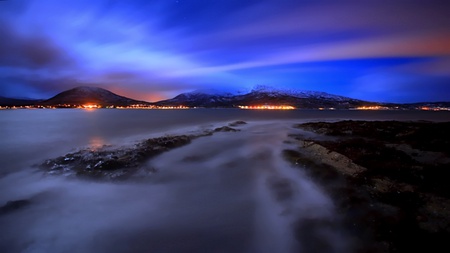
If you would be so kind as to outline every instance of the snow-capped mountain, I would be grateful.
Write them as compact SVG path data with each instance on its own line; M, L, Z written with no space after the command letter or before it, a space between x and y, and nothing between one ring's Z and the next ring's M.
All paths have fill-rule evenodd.
M271 94L274 96L290 96L300 98L320 98L332 100L337 100L337 101L341 100L343 101L351 99L347 97L335 95L324 92L306 90L290 89L288 88L286 89L274 87L263 85L256 85L251 91L251 92L256 93L260 93Z
M205 95L218 96L229 97L242 94L246 94L247 92L239 90L223 90L211 88L209 89L200 89L185 93L182 93L185 95L189 97L190 96L195 96L203 94Z
M229 107L230 103L233 101L234 95L230 94L220 94L222 95L217 94L205 93L197 91L193 91L195 92L183 93L171 99L156 102L156 105L165 106L177 106L182 105L192 107Z
M262 105L266 104L277 105L291 105L300 108L306 108L310 109L323 107L346 108L354 107L366 102L341 96L334 95L323 92L286 89L274 88L274 87L258 85L248 92L238 92L234 93L228 92L223 92L216 90L199 90L181 94L171 99L158 102L155 104L175 106L182 105L192 107L227 107L231 108L243 105Z

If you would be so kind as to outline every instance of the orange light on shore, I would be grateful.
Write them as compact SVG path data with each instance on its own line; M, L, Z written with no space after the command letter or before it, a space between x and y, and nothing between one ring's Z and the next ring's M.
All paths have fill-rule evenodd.
M419 109L425 111L450 111L450 108L446 107L436 107L422 106L424 107L420 107Z
M178 106L162 106L156 108L158 109L188 109L190 108L182 105Z
M360 107L355 108L358 110L386 110L390 109L388 107L378 106L362 106Z
M175 109L190 109L190 107L185 106L181 105L177 106L161 106L142 104L133 104L135 105L123 106L118 106L114 108L119 109Z
M100 107L97 105L89 104L85 104L87 105L82 105L82 108L87 109L96 109Z
M257 105L253 106L237 106L241 109L259 110L289 110L296 109L295 107L288 105Z

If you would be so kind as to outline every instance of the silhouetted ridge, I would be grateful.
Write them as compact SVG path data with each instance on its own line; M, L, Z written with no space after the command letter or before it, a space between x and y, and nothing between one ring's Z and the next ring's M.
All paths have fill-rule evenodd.
M70 104L74 104L78 105L83 104L95 104L104 106L113 105L122 105L120 106L142 103L148 103L146 102L134 100L123 96L121 96L102 88L81 86L62 92L51 98L43 102L43 104L47 105Z

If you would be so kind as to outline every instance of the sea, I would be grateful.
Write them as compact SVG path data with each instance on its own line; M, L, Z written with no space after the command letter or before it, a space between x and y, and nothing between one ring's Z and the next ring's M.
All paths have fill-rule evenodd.
M290 165L282 156L282 150L298 148L294 142L289 142L288 135L303 133L294 124L315 121L359 120L450 121L450 112L410 111L378 111L260 110L214 109L158 110L76 109L0 110L0 208L6 206L9 201L28 200L29 204L16 210L0 213L0 252L43 252L47 253L78 252L88 253L157 252L238 252L260 253L287 252L353 252L353 241L341 227L333 199L301 168ZM229 124L238 120L244 121L248 124L237 126L240 132L222 132L193 140L191 144L171 150L151 159L143 165L157 171L145 180L114 181L88 180L46 174L37 168L36 164L85 148L98 149L105 147L126 147L152 137L200 132ZM327 224L300 233L294 228L311 220L322 221L314 224Z

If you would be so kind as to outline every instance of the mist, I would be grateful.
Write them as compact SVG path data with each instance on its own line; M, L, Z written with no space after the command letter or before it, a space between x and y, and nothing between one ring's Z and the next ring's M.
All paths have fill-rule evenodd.
M69 110L27 111L2 112L1 125L2 130L0 192L0 252L237 252L353 252L354 246L335 209L335 204L322 187L312 180L301 167L292 167L282 156L282 150L297 148L296 144L286 141L289 134L298 134L301 130L292 128L293 124L330 116L319 112L304 112L282 113L270 120L263 120L269 115L236 110L210 111L173 111L163 115L158 111L135 111L101 110L97 111ZM106 145L116 147L133 145L140 140L157 136L197 132L225 125L236 119L245 119L247 124L236 127L239 132L221 132L195 139L188 145L168 151L147 161L140 170L155 172L144 177L137 176L125 181L86 180L61 176L51 176L38 169L34 164L83 148L100 148ZM407 112L401 115L385 113L383 118L408 118ZM348 118L359 118L362 114L346 112ZM10 200L19 205L12 209ZM382 116L374 113L373 118Z

